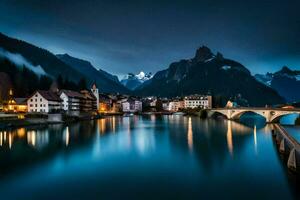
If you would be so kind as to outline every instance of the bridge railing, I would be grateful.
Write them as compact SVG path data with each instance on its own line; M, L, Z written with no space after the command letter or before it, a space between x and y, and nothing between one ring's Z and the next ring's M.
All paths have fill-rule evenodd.
M275 124L276 132L275 134L276 138L275 137L277 145L279 145L279 151L284 154L288 154L288 160L287 164L288 168L292 169L292 170L297 172L300 173L300 146L299 142L292 137L281 125L277 124Z

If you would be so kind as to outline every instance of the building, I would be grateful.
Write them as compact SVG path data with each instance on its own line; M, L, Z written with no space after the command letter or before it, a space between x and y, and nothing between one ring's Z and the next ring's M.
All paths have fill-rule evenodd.
M28 112L27 99L28 98L14 98L14 99L16 103L14 108L15 112L23 113Z
M27 103L26 98L14 98L10 100L3 106L2 110L6 112L23 113L27 112L28 111L27 107Z
M111 112L113 109L113 100L108 96L110 95L103 94L99 94L99 105L98 112Z
M233 102L229 100L226 104L226 106L224 107L229 108L233 108L238 107L237 103L235 102Z
M164 110L168 110L169 108L169 101L163 101L162 104L162 109Z
M10 89L8 94L8 98L7 102L3 105L2 109L4 112L8 112L21 113L27 112L27 105L26 98L14 98L13 95L13 91L14 90Z
M177 99L175 100L170 101L168 105L168 109L167 110L172 112L176 112L183 108L184 108L184 101L182 100Z
M212 108L212 96L206 95L196 95L198 94L194 95L186 96L184 99L184 108L197 108L208 109Z
M123 102L122 103L122 111L125 112L141 112L142 110L142 104L143 106L142 102L136 99L129 99Z
M112 94L108 95L112 102L111 109L112 112L116 113L123 112L122 105L122 103L127 101L129 97L130 96L124 95L119 95L121 94L115 95Z
M94 95L92 91L87 90L83 90L80 92L84 97L81 104L81 111L84 112L96 112L97 110L97 104L98 100L97 99Z
M62 100L61 99L56 93L49 91L39 90L35 92L27 99L27 103L28 111L29 112L48 113L61 111Z
M61 90L59 93L59 97L61 98L62 102L62 110L63 110L69 114L75 115L79 115L82 104L85 99L85 96L82 94L78 92L70 90Z
M100 104L99 99L100 101L99 97L100 99L99 92L99 91L95 83L92 85L92 86L91 90L93 94L96 99L97 102L96 103L97 110L101 109L100 108Z

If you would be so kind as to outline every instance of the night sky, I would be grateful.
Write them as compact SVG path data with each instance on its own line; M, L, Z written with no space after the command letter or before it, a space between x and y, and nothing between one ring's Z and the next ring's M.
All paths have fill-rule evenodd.
M274 71L286 65L294 69L300 69L300 1L279 0L226 1L214 0L192 1L185 0L179 1L111 1L96 1L54 0L50 1L34 0L0 0L0 31L10 36L19 38L49 50L54 53L67 53L73 56L88 60L97 67L120 76L129 72L136 73L141 70L148 72L154 72L167 68L170 63L181 59L193 57L197 47L205 45L211 48L213 52L219 51L226 57L234 59L240 62L250 69L252 73L263 73L269 71Z

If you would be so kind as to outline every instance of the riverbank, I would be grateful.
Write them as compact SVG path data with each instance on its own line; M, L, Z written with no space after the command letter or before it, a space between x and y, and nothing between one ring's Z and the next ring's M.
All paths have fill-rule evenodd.
M0 129L9 128L19 127L32 126L42 126L52 124L58 124L65 123L78 122L80 121L97 119L110 115L99 114L95 115L86 114L83 114L79 116L71 116L64 114L26 114L22 115L12 114L3 115L3 113L0 119Z

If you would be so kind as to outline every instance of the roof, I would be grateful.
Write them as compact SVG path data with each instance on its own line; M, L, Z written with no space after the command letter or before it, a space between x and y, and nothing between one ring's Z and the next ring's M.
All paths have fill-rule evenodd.
M84 95L76 91L68 90L60 90L59 94L65 93L63 94L65 94L69 97L76 98L84 98Z
M96 100L96 98L92 92L88 90L82 90L81 93L84 97L84 98L92 100Z
M59 96L55 93L51 91L39 90L38 90L29 97L30 99L34 94L38 93L44 98L47 100L52 101L62 101Z
M14 98L15 101L17 105L27 105L27 98Z

